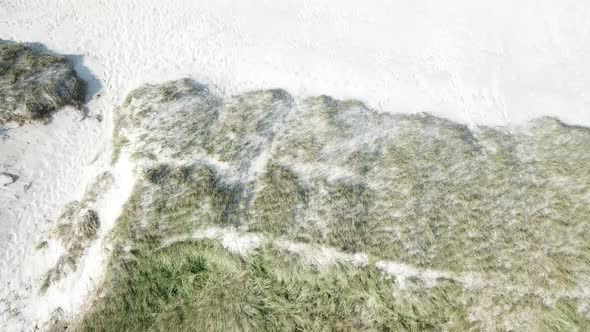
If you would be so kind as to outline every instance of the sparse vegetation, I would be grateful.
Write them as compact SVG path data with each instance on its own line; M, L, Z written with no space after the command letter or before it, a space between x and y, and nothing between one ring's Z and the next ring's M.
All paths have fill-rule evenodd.
M15 43L0 42L0 123L14 121L22 123L30 121L47 119L50 113L68 104L79 108L84 102L86 90L85 84L76 74L71 63L64 58L59 56L39 53L24 45Z
M122 148L130 141L125 137L121 131L122 121L120 118L116 118L114 122L113 135L113 153L111 163L113 164L117 162L120 156Z
M380 114L355 101L340 101L324 96L297 103L282 90L258 91L222 100L194 82L182 80L140 88L130 94L121 111L120 131L129 141L125 147L143 172L112 234L113 254L104 279L90 308L73 325L77 330L284 331L340 331L375 330L406 331L589 330L590 247L590 128L571 127L551 118L541 118L512 133L502 128L469 128L434 116ZM240 243L247 235L258 240ZM245 245L250 250L233 250Z
M52 235L55 238L63 245L65 252L58 260L54 267L46 273L40 291L45 292L50 286L59 281L69 273L76 270L79 261L87 248L97 236L100 226L100 221L98 213L92 208L96 200L100 198L113 182L112 174L105 172L98 176L93 184L88 187L81 202L75 201L71 202L66 205L58 219L56 227ZM47 246L47 241L43 241L38 247L38 249Z

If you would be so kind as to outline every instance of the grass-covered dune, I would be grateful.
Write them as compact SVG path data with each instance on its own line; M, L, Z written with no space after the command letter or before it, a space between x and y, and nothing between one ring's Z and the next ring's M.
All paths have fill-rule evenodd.
M77 75L71 63L66 59L60 56L40 53L23 44L4 42L0 42L0 124L11 121L23 123L33 120L42 120L47 118L51 112L67 105L78 106L83 104L86 90L85 83Z
M105 277L88 309L69 327L84 331L425 331L581 331L590 329L590 129L566 125L553 118L536 119L519 130L466 126L428 115L395 115L378 113L355 101L340 101L324 96L295 101L285 90L255 91L224 99L191 80L180 80L157 85L146 85L130 93L120 112L115 136L116 160L119 153L129 153L142 173L112 235L114 249Z

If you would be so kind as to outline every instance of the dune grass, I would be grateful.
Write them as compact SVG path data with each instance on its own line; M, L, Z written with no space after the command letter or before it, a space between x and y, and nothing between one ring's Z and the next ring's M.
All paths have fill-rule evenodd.
M222 100L194 81L182 80L141 87L130 94L122 108L119 132L127 138L124 150L132 155L141 175L112 235L113 253L105 278L88 310L70 325L76 330L285 331L352 331L361 330L408 331L585 330L589 327L590 243L590 129L568 126L552 118L540 118L513 132L503 128L471 128L425 114L413 115L380 114L355 101L340 101L324 96L296 102L282 90L258 91ZM351 257L367 257L366 263L358 264ZM244 243L237 233L258 241ZM241 245L253 246L247 250L229 250Z
M86 85L77 75L71 63L66 59L56 55L44 54L37 52L22 44L2 42L0 46L0 123L14 121L22 123L34 120L44 120L54 111L64 106L69 105L79 107L84 103L86 91Z

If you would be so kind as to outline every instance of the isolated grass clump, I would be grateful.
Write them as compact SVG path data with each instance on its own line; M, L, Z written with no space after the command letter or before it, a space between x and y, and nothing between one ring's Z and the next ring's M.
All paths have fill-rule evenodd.
M341 101L325 96L296 101L282 90L257 91L223 99L190 80L182 80L145 86L131 92L120 112L118 131L127 139L122 149L131 154L141 175L113 233L113 254L104 280L91 307L73 325L80 330L261 330L276 331L327 330L455 331L472 330L584 330L589 328L590 248L590 129L565 125L555 118L539 118L517 129L469 127L426 114L398 115L377 113L355 100Z
M55 231L55 236L62 244L66 251L58 260L54 267L47 272L41 288L41 292L45 292L50 286L60 280L69 273L76 270L77 265L84 251L90 242L95 239L100 225L100 221L97 212L91 209L84 208L77 202L72 202L66 206L65 210L59 218L57 227Z
M106 172L99 175L96 179L87 189L81 201L74 201L67 204L58 218L56 222L56 226L50 237L57 239L63 247L65 251L60 257L54 266L46 274L40 289L41 292L45 292L51 286L62 279L68 274L76 270L77 266L85 251L97 237L100 227L100 218L94 207L95 202L100 199L113 182L113 178L110 173ZM42 249L47 246L47 241L43 241L44 245L38 247L38 249Z
M11 121L22 122L46 119L52 112L68 104L79 108L84 102L86 90L85 83L77 75L71 63L66 59L57 55L43 54L21 44L0 42L0 124Z

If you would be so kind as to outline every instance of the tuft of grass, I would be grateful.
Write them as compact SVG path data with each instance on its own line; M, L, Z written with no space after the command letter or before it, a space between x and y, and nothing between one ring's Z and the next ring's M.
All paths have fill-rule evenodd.
M77 75L71 63L64 58L57 55L41 54L22 44L2 42L0 46L0 123L14 121L22 123L34 120L44 120L54 111L68 104L79 108L84 102L86 91L86 85Z
M50 319L45 325L46 330L49 332L63 332L68 331L69 325L67 319L65 318L65 314L62 308L58 308L53 311Z
M46 248L48 246L48 242L44 240L45 241L41 241L36 245L36 249L39 250Z
M52 236L61 242L65 251L54 266L47 272L40 288L40 292L43 293L50 287L68 274L76 270L78 264L85 251L96 238L100 227L100 219L98 214L93 208L93 204L100 199L113 183L113 178L110 173L105 172L97 176L92 184L87 187L83 198L80 202L74 201L67 204L58 218ZM39 249L47 246L47 241L43 241L36 247Z
M58 219L58 223L54 235L63 245L66 251L59 259L55 266L48 271L42 284L40 290L42 294L53 284L59 281L69 273L76 270L77 265L85 250L96 237L100 224L98 215L96 211L85 208L77 202L73 202L67 205L62 215Z

